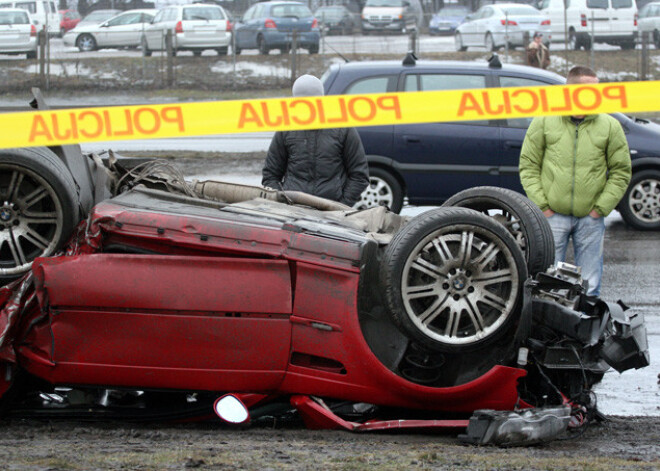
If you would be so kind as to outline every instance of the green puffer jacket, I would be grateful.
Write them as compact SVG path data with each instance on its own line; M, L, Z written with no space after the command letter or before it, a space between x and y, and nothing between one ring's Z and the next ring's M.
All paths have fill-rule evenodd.
M584 217L594 208L601 216L607 216L623 197L631 177L631 162L627 141L620 123L608 114L588 115L578 126L567 116L554 116L538 117L533 120L526 134L521 151L519 170L522 184L528 197L543 210L549 209L562 214Z

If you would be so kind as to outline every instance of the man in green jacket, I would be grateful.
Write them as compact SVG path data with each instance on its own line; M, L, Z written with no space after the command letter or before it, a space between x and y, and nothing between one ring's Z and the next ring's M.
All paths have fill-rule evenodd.
M604 219L615 207L623 196L631 178L631 162L627 141L620 123L614 118L606 114L593 115L536 117L531 123L526 134L521 151L519 168L521 181L527 195L545 213L552 229L556 245L555 262L565 261L569 238L573 241L575 264L581 267L583 279L589 281L588 295L599 296L603 264ZM598 84L598 79L593 71L586 67L577 66L570 70L567 79L567 84Z

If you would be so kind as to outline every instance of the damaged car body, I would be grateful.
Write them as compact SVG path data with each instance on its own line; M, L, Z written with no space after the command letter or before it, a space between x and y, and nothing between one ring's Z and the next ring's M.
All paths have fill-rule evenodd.
M514 445L548 440L570 427L582 427L597 415L591 389L611 366L620 371L649 365L644 320L621 304L588 298L577 268L566 264L549 268L554 249L547 224L537 208L519 194L496 188L475 188L454 200L456 205L437 208L408 219L380 207L360 211L309 195L213 181L187 182L170 165L155 161L127 170L113 157L104 165L96 156L79 154L93 185L90 193L93 202L62 250L38 255L25 275L0 289L0 408L8 415L161 419L217 415L235 424L265 416L297 412L308 427L360 431L423 428L465 428L464 441L481 444Z

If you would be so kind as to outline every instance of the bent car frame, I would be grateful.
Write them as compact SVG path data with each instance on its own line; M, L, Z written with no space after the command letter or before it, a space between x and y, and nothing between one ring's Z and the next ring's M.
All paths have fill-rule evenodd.
M70 159L89 170L77 173L92 182L90 210L73 195L72 220L80 219L70 238L51 252L41 251L23 276L0 289L0 399L3 412L10 415L119 417L151 419L201 417L224 408L217 398L229 394L250 409L252 417L295 409L309 427L363 431L415 427L466 428L465 441L509 445L547 440L572 427L583 426L598 417L591 388L611 366L619 371L646 366L649 360L643 317L622 305L587 297L577 268L567 265L550 266L554 250L548 225L539 210L520 194L497 188L475 188L454 196L452 203L408 219L379 207L360 211L309 195L213 181L188 182L170 165L156 160L127 170L112 156L105 165L94 154ZM4 234L17 227L43 238L65 225L25 221L25 214L37 219L34 198L42 202L58 194L23 151L13 153L13 176L0 189L9 202L3 213ZM56 213L70 201L45 202L41 213ZM57 152L40 148L39 154L62 164ZM45 224L49 230L29 232L34 225Z

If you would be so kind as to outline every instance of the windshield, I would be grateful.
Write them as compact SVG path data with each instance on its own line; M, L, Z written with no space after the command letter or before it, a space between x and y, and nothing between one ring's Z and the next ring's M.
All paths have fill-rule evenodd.
M365 6L370 7L403 7L403 0L367 0Z
M446 7L438 11L438 15L441 16L466 16L469 12L470 11L466 8L460 7Z
M111 18L115 16L119 13L122 13L118 10L114 11L99 11L93 12L86 16L81 22L92 22L99 23Z
M183 8L182 19L185 20L220 20L225 19L223 12L220 8L210 7L197 7L193 8Z
M532 7L518 6L514 6L512 7L502 7L502 11L506 14L510 16L537 16L541 15L540 11L539 11Z
M325 19L340 19L343 15L343 10L340 8L321 8L316 12L316 16Z
M313 16L310 9L304 5L288 4L274 5L271 10L271 15L275 17L283 18L287 17L298 18L304 18Z

